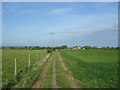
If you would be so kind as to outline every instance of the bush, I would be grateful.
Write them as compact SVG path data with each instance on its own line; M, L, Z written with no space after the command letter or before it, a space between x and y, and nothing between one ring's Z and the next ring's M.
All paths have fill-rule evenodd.
M54 49L47 49L47 53L51 53L53 50Z

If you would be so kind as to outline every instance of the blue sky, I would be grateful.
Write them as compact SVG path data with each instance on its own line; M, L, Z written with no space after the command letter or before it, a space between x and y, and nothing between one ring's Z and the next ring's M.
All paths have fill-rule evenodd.
M19 46L28 45L37 46L35 45L42 46L51 46L52 44L50 32L55 32L54 39L54 44L55 46L64 45L72 46L77 45L83 46L87 45L96 46L117 46L118 44L118 34L117 30L118 24L118 9L117 2L115 3L111 2L95 2L97 3L91 2L84 2L86 3L80 2L75 2L77 3L69 2L63 2L59 3L47 2L46 3L40 2L39 3L29 2L24 3L20 2L14 3L16 2L5 3L5 1L2 5L2 15L3 35L3 46Z

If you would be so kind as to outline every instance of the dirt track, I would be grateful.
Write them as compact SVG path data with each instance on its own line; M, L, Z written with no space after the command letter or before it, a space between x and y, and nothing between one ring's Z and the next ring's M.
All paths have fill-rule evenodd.
M52 73L52 88L58 88L56 80L56 65L55 67L56 63L55 56L54 57L55 53L53 56L53 60Z
M79 88L78 84L77 86L77 81L75 79L72 75L70 71L69 70L65 65L59 52L57 51L56 53L58 56L61 63L61 65L64 71L66 76L69 81L70 84L72 88Z
M58 88L59 86L58 87L57 83L56 79L57 81L56 74L56 62L55 55L57 55L59 60L60 60L60 63L65 73L64 73L69 82L71 87L74 88L79 88L79 85L78 87L76 79L72 76L71 71L68 71L70 70L66 67L68 66L65 66L64 61L63 61L61 56L59 52L57 51L55 51L45 63L42 69L38 78L34 84L31 88L45 88L43 84L43 83L45 80L47 74L48 68L50 64L50 61L53 60L52 67L52 78L51 76L52 80L52 83L51 81L52 88Z
M50 60L52 60L52 57L50 57L46 62L41 71L39 76L37 80L31 88L42 88L42 85L44 81L47 74L48 68L49 63L50 65Z

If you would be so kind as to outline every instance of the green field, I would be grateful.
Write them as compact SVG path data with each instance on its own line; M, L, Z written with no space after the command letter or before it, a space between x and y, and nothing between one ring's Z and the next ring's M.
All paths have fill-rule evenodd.
M116 50L60 50L62 56L65 63L72 72L73 76L77 79L78 79L80 87L85 88L114 88L118 87L118 51Z
M118 87L118 50L74 50L70 49L66 50L67 49L63 50L60 50L61 55L65 64L69 69L74 77L78 82L79 87L82 88L114 88ZM2 73L3 87L12 88L10 87L17 88L30 88L35 82L41 71L43 66L48 64L46 64L40 64L44 59L47 54L46 50L16 50L4 49L6 50L2 50ZM63 68L61 64L60 59L57 53L57 51L53 52L49 58L50 58L50 65L49 63L48 65L48 69L43 84L42 82L42 87L45 88L52 88L52 77L53 55L55 56L56 64L55 62L56 74L56 81L59 88L69 88L71 87L70 82L67 77ZM14 63L15 57L17 60L17 81L16 81L14 73ZM30 55L31 63L31 67L26 70L25 69L27 66L28 68L28 57L30 53L31 57ZM19 71L24 70L21 72Z
M8 85L9 88L9 82L11 87L11 84L15 84L18 85L14 87L29 87L30 85L31 84L32 84L34 80L37 76L39 74L39 70L41 67L36 64L36 62L44 60L43 59L43 58L46 54L46 50L15 50L5 49L7 50L2 50L2 74L3 88L6 85ZM21 70L28 66L28 57L30 53L31 65L30 69L24 72L21 72L18 78L19 78L19 82L15 83L14 70L15 69L14 66L14 61L16 57L17 61L17 73ZM28 80L30 81L27 81ZM23 82L24 81L26 82Z

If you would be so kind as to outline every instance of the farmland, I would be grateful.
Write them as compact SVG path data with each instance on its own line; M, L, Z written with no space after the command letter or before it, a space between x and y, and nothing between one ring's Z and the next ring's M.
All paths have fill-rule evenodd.
M3 54L2 59L2 75L3 87L7 85L8 85L7 87L9 87L9 84L10 82L10 85L15 83L14 80L15 82L14 67L14 60L16 57L17 61L17 73L19 73L19 71L25 69L28 65L28 56L30 53L31 57L30 55L31 63L31 67L33 67L37 70L32 70L33 68L27 71L20 73L19 78L21 81L19 81L18 86L15 87L28 87L29 87L29 83L30 85L33 81L30 83L31 82L27 82L28 79L29 81L29 78L34 76L34 77L38 76L36 75L40 73L38 72L41 67L42 66L38 66L36 63L36 62L41 61L42 61L46 53L46 51L44 50L39 51L41 50L14 50L6 49L8 50L3 50L2 53ZM23 85L21 86L21 85L23 81L22 80L23 80L26 82L23 83L27 85ZM36 78L32 79L34 78L31 79L33 80Z
M75 78L79 80L79 85L84 88L110 88L108 87L114 88L118 87L118 51L116 50L62 50L60 51L64 61L67 66L68 66Z
M53 87L62 88L72 88L76 87L85 88L116 88L118 84L118 51L116 50L78 50L66 49L53 52L50 54L48 59L45 59L48 61L44 61L44 60L48 54L45 50L16 50L6 49L1 52L3 53L2 60L2 66L3 72L2 70L3 81L3 85L4 87L23 88L31 88L29 87L36 88L55 88ZM14 67L14 63L15 57L17 60L17 82L14 73L15 68ZM29 57L28 57L30 53L31 65L31 67L28 67L29 63L28 61ZM24 69L28 66L27 70Z

